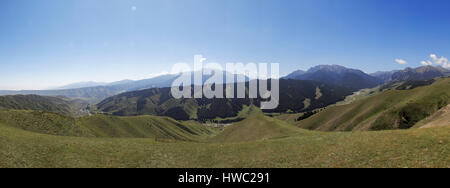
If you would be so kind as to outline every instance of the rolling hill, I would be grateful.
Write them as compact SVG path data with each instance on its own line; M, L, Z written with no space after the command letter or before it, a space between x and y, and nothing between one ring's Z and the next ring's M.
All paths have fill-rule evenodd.
M209 140L215 142L243 142L283 138L291 136L298 135L305 132L305 131L285 122L265 116L262 111L252 105L250 108L252 108L248 117L242 121L232 124L234 125L229 126L222 132Z
M33 95L15 95L13 96L0 96L0 110L4 109L27 110L34 110L41 111L52 112L74 117L84 116L90 113L86 110L88 103L84 101L80 100L74 100L62 97L52 97Z
M306 119L296 123L299 127L307 129L325 131L344 131L367 130L405 129L411 128L420 121L430 116L442 108L448 105L450 101L450 78L439 78L432 82L426 82L430 85L426 85L423 81L413 81L405 82L392 87L383 92L357 100L349 104L343 105L337 105L328 107L324 110Z
M37 111L9 110L0 110L0 123L6 125L24 130L38 133L62 136L83 137L114 138L146 138L167 139L191 141L198 140L203 137L215 134L214 129L201 125L195 122L179 122L167 117L148 116L120 117L97 115L87 116L78 118L74 118L52 113Z
M144 115L146 114L168 116L180 120L196 119L200 120L232 117L237 116L242 109L244 105L248 106L252 104L257 106L261 103L261 98L251 99L247 98L241 99L237 98L231 99L184 99L176 100L171 95L170 88L156 88L150 89L123 93L113 97L108 98L98 104L97 107L100 112L116 115ZM265 112L301 112L327 106L343 99L352 92L349 89L337 86L322 83L314 81L288 80L280 79L280 104L277 109L271 110L265 110Z

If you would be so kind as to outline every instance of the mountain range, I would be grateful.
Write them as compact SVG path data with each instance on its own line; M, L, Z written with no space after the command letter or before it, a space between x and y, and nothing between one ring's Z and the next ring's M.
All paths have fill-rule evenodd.
M95 82L91 81L74 83L63 86L52 88L50 89L53 90L58 90L71 89L75 89L91 87L104 86L113 86L117 85L128 84L134 82L133 80L120 80L122 81L110 82L112 83L102 82Z
M156 77L148 79L138 80L136 81L126 80L110 83L104 84L106 83L87 82L77 83L64 86L60 89L44 90L23 90L19 91L5 90L0 90L0 96L5 95L30 95L53 96L62 96L74 99L78 99L85 100L90 103L93 104L97 103L107 98L124 92L142 90L142 89L157 88L170 87L175 79L182 77L187 75L181 74L169 74ZM237 80L237 76L238 75L223 71L223 79L225 83L227 83L226 78L232 76ZM211 79L212 75L203 75L203 83L213 82L217 80ZM99 86L76 88L86 84L90 85L103 84ZM194 73L196 72L192 72L190 78L192 81ZM249 81L248 77L244 77L245 81Z
M427 80L440 77L450 76L450 70L444 68L440 66L423 66L415 68L407 68L403 70L383 71L379 71L371 74L367 74L360 70L347 68L339 65L320 65L311 68L307 71L299 70L295 71L284 77L284 79L307 80L313 80L335 85L346 87L353 90L356 90L375 87L382 84L398 82L414 80Z
M441 77L450 76L450 70L444 68L440 66L421 66L423 67L413 68L407 68L404 70L395 72L388 81L389 82L397 82L415 80L427 80L432 79L437 77Z
M63 96L75 99L80 99L85 100L91 103L97 103L106 98L123 92L150 88L157 87L169 87L171 84L179 75L164 75L158 77L147 79L135 81L120 81L116 83L111 83L106 85L100 86L79 88L67 89L40 90L33 90L11 91L4 90L0 91L0 95L27 95L34 94L32 95L55 96Z
M374 73L372 73L369 75L379 79L380 80L384 83L388 82L391 79L392 75L396 73L396 72L400 72L402 70L395 70L391 71L378 71Z
M415 68L410 68L400 71L378 72L370 75L356 69L352 69L337 65L320 65L305 71L297 70L282 79L305 80L309 80L316 81L330 85L334 85L347 88L352 91L356 91L360 89L371 88L385 83L412 80L421 80L450 75L449 70L439 67L427 66ZM134 81L130 80L125 80L117 82L109 83L85 82L72 84L55 89L49 90L30 90L16 91L0 90L0 95L26 95L57 96L63 96L68 98L85 100L92 104L96 104L109 97L126 92L152 88L159 88L170 87L174 80L181 76L178 74L170 74L148 79ZM210 77L204 76L203 83ZM230 73L224 73L224 81L226 76L231 74ZM246 82L250 79L246 77ZM83 87L85 86L93 86L91 87Z

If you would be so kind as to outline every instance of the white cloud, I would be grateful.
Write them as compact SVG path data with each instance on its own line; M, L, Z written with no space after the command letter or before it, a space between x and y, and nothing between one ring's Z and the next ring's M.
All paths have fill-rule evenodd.
M395 62L399 64L403 64L401 65L407 64L407 61L406 61L402 59L396 59Z
M434 54L430 54L430 58L433 59L437 59L437 56Z
M136 6L132 6L131 9L133 12L137 10L137 7Z
M425 66L428 66L434 64L430 61L422 61L421 64Z
M448 58L441 56L443 57L437 58L439 57L435 54L430 54L430 60L424 61L421 62L422 65L431 65L436 64L434 65L439 65L445 68L450 68L450 63L448 59Z

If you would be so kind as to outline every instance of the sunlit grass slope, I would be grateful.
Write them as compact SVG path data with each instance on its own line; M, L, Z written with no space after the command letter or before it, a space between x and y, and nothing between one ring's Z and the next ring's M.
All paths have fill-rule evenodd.
M450 78L439 79L431 85L423 86L412 89L399 90L394 88L372 96L358 100L350 104L344 105L331 106L319 113L307 119L296 123L299 127L309 129L325 131L341 131L364 130L377 130L400 129L405 129L410 128L420 121L433 114L448 104L450 100Z
M300 134L308 131L298 128L294 126L283 121L268 117L263 114L260 110L253 106L251 112L245 120L238 122L224 129L225 130L215 137L211 139L211 141L218 142L243 142L250 141L263 140L287 137Z
M438 127L445 126L450 126L450 105L447 105L447 106L441 109L437 112L431 116L421 121L415 125L415 127L424 128Z
M204 143L168 141L157 141L153 139L123 138L90 138L55 136L26 131L10 126L0 125L0 167L450 167L450 127L423 129L416 129L396 131L362 132L350 133L346 132L330 133L316 132L302 133L283 138L262 140L247 142L223 143Z
M0 111L0 123L25 130L40 133L63 136L89 137L138 138L157 138L164 139L187 140L194 141L215 134L215 130L194 122L179 122L167 117L148 116L119 117L99 115L87 116L80 118L72 118L52 113L33 111L23 111L8 110L4 111Z

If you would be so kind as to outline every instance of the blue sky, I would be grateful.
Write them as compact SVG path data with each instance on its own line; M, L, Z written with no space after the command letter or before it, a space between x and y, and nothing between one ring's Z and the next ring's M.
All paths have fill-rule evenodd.
M317 64L338 64L353 68L357 68L369 73L379 70L389 70L420 66L421 61L430 59L430 54L435 54L439 57L450 55L450 1L445 0L243 0L53 0L0 0L0 89L40 89L82 81L93 81L106 82L127 79L142 79L171 70L171 65L180 62L192 63L194 54L200 54L208 58L208 62L253 62L280 63L281 74L286 74L297 69L306 69ZM408 64L398 64L396 61L403 60Z

